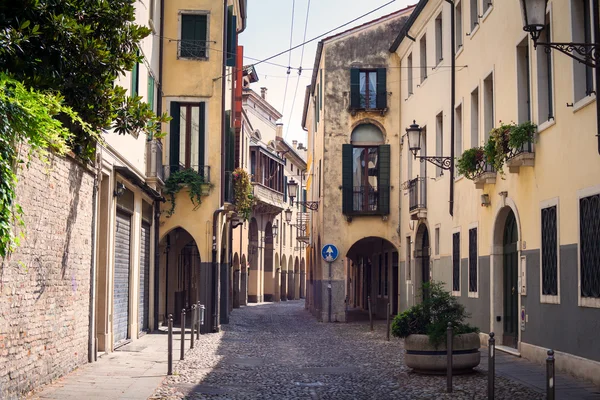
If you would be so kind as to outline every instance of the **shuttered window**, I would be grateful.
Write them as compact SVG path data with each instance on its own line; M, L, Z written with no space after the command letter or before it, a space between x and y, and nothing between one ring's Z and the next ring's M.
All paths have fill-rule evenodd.
M185 14L181 16L181 36L179 52L179 56L183 58L206 58L207 56L206 46L207 36L207 15Z
M351 81L350 84L350 109L356 110L360 109L371 110L383 110L387 108L387 77L385 68L381 68L370 70L365 70L352 68L350 72Z
M182 168L192 168L204 176L208 179L209 175L208 167L204 166L205 154L205 103L187 103L171 102L170 112L172 119L170 122L169 141L170 156L169 161L169 167L170 171L176 171Z
M478 279L477 274L478 270L477 265L478 261L477 234L477 228L473 228L469 230L469 292L478 292Z
M233 67L236 65L237 36L237 17L233 13L233 6L228 6L228 12L227 29L228 33L227 38L227 54L226 65Z
M460 291L460 233L453 233L452 243L453 241L453 250L452 254L453 268L453 278L452 291L456 292Z

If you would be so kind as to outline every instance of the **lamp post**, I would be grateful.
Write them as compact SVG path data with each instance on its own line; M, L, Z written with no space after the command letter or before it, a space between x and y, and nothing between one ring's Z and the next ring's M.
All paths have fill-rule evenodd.
M600 13L598 4L598 0L592 0L592 5L593 19L592 23L594 31L594 43L552 42L539 42L540 35L546 27L546 13L548 0L520 0L523 22L523 29L527 32L529 32L534 43L534 47L541 46L545 46L545 51L549 53L553 49L557 50L566 55L590 67L595 69L596 85L600 82L600 64L598 61L600 54ZM600 155L600 102L598 99L598 89L596 89L596 101L597 123L598 152Z
M450 170L452 166L452 157L436 156L417 156L417 154L421 148L422 128L414 121L406 130L408 139L409 150L412 152L415 159L419 159L421 163L422 162L427 161L431 163L444 170Z

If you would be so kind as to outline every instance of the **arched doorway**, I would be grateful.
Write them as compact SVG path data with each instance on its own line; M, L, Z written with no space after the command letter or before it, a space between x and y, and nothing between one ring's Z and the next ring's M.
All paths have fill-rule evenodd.
M259 296L259 287L260 269L258 263L258 224L255 218L252 218L249 225L249 237L248 260L247 270L248 286L248 302L252 303L256 303L263 300Z
M238 253L236 252L233 259L233 308L240 308L240 277L241 273L240 266L240 262Z
M298 257L295 258L294 271L294 283L293 287L294 287L293 299L297 300L298 299L300 298L300 262Z
M430 241L428 227L424 223L419 225L416 236L415 251L415 270L413 279L415 283L415 302L421 302L427 295L426 291L423 289L423 285L430 282L431 273L430 266Z
M273 302L280 302L281 298L281 284L280 286L281 279L281 275L280 258L279 254L275 251L274 262L274 276L273 281L274 287Z
M290 256L288 262L288 275L287 284L288 282L287 289L287 296L288 300L293 300L294 298L294 264L292 256Z
M248 298L247 300L248 292L247 267L246 256L242 255L241 261L240 284L240 306L244 306L248 304Z
M300 291L299 295L301 299L306 297L305 289L306 283L306 271L305 260L303 257L300 263Z
M264 300L269 302L273 301L274 288L273 266L274 248L273 241L272 226L271 222L268 222L265 228L265 232L264 233L265 237L264 256L264 265L263 272L264 270L263 280Z
M511 209L506 219L503 235L503 284L504 302L503 306L504 318L504 324L503 345L509 346L517 348L518 340L518 243L518 229L514 213Z
M286 301L287 299L287 259L285 255L283 255L281 259L281 269L280 296L280 300L282 301Z

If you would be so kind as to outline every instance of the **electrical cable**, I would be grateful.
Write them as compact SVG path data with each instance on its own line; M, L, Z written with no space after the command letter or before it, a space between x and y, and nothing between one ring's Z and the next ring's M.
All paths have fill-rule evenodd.
M292 52L290 51L288 54L288 68L287 73L288 79L286 79L286 80L283 99L283 103L281 111L282 115L284 114L285 110L285 106L290 73L291 57ZM295 15L295 0L293 0L292 5L292 17L290 35L289 46L291 49L293 42L294 17Z

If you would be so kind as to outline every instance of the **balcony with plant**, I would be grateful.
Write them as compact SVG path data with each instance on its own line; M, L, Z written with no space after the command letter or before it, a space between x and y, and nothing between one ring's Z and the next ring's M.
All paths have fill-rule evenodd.
M175 211L177 194L182 190L188 190L190 199L193 205L193 210L197 210L201 206L203 196L208 196L214 185L210 181L210 176L208 167L198 169L197 167L187 168L177 166L177 167L166 166L165 169L168 170L168 177L165 182L163 193L168 199L170 203L170 207L166 214L167 218L171 217Z

